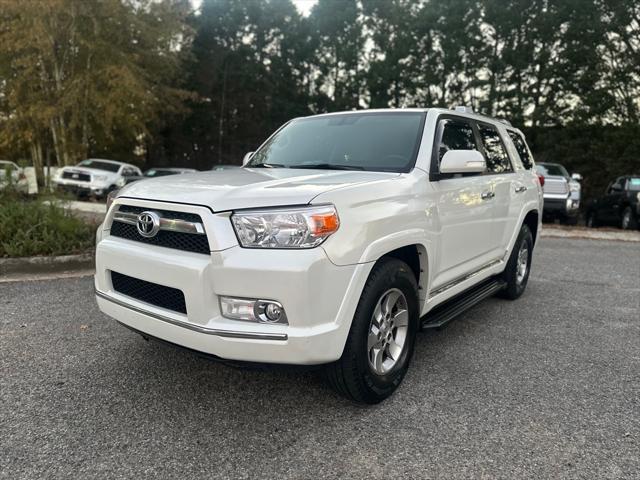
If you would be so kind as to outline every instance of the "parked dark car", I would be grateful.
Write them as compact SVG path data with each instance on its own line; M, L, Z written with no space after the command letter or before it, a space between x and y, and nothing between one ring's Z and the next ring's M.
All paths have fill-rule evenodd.
M144 172L143 176L138 176L132 177L127 180L127 183L131 183L139 180L179 174L194 173L198 171L196 169L186 168L182 168L165 167L161 168L152 168Z
M609 184L603 196L595 199L590 203L587 212L587 226L591 227L595 227L603 225L614 225L626 230L638 229L640 216L640 175L632 175L619 177Z

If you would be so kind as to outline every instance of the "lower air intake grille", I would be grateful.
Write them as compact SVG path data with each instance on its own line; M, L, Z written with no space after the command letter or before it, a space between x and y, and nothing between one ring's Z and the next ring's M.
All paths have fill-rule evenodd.
M164 286L132 277L112 271L111 274L113 289L117 292L149 304L177 312L186 314L186 307L184 295L181 290Z

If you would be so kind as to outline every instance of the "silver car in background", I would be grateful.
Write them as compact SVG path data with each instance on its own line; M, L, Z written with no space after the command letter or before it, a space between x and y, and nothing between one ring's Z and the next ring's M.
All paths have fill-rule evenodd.
M535 168L538 174L544 177L544 184L543 188L544 198L544 203L543 216L546 221L555 221L557 218L562 224L573 225L577 224L581 199L581 187L580 183L582 176L576 173L570 175L564 166L554 163L537 163Z

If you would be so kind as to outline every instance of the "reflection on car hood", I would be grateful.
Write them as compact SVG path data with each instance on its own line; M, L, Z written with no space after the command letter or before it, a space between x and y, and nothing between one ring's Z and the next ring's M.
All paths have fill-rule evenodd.
M352 185L397 177L398 173L351 171L316 170L279 168L240 168L234 169L168 176L134 182L122 189L119 196L125 197L200 205L206 206L215 211L222 211L234 209L307 204L315 197L330 190Z

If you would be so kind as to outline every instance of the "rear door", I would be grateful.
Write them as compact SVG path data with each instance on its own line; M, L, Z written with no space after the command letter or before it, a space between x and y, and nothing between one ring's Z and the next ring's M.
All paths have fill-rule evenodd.
M436 274L432 283L432 288L436 289L484 267L498 256L493 238L494 201L496 180L479 172L478 174L440 176L438 180L431 183L434 192L440 231L435 270ZM438 123L431 167L431 173L439 174L439 164L445 152L449 150L477 150L482 151L474 125L472 120L454 115L442 115L439 119Z
M620 177L610 185L605 196L602 200L602 204L599 212L599 216L598 220L604 222L612 224L613 223L618 223L621 219L621 208L626 180L626 177Z
M503 127L478 121L478 131L487 165L487 177L495 194L492 204L493 224L491 240L496 250L496 257L502 257L507 247L523 204L527 187L519 180L507 149L505 139L506 131Z

